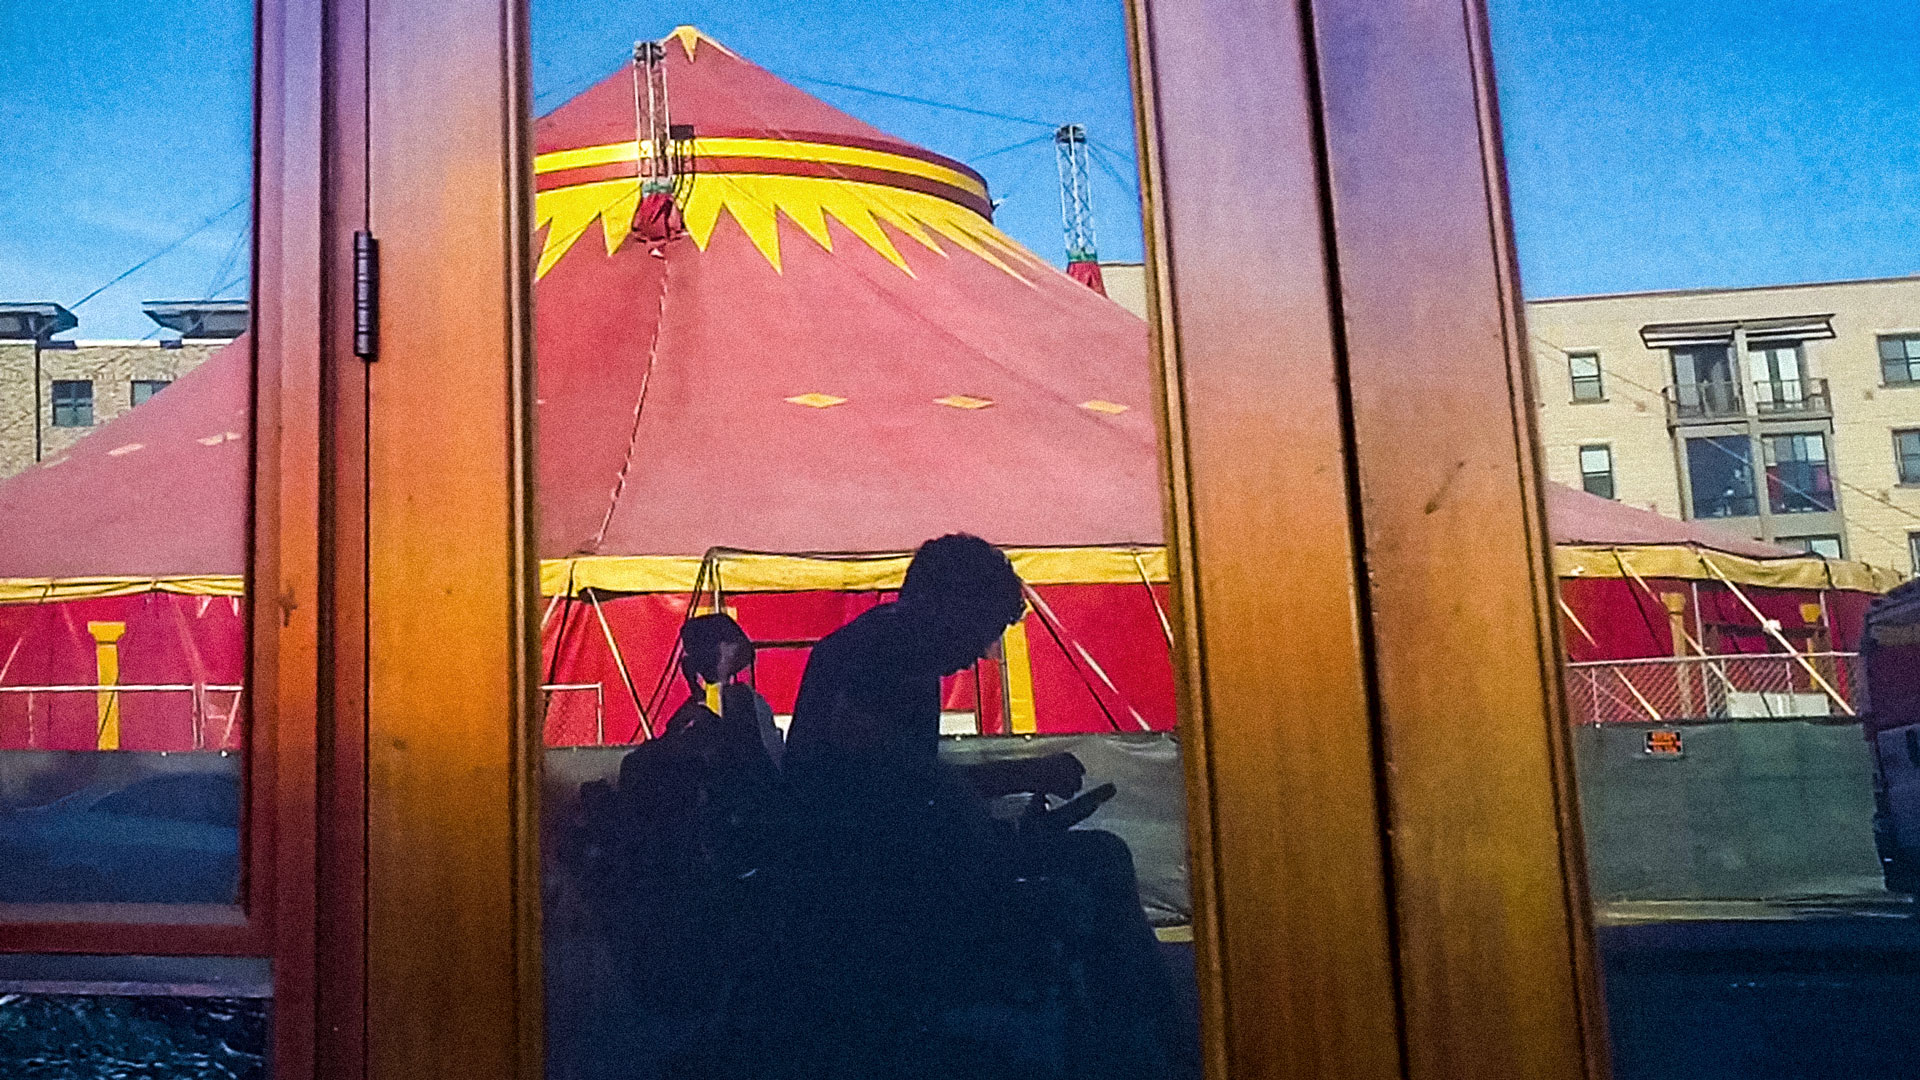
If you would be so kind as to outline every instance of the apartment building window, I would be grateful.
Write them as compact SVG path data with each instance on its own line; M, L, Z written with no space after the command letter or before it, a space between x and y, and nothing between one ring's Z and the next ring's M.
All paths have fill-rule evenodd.
M1750 442L1746 436L1689 438L1686 443L1693 518L1747 517L1758 513L1752 468Z
M93 383L89 380L54 380L52 384L52 424L56 427L84 427L93 425Z
M1801 345L1797 342L1757 344L1749 349L1749 363L1756 403L1762 412L1793 411L1806 400L1809 388L1804 373L1804 363Z
M1726 344L1709 344L1671 349L1674 401L1680 416L1692 417L1732 416L1741 413L1743 399L1734 376L1732 349Z
M1910 565L1910 573L1920 577L1920 531L1908 532L1908 537Z
M1763 444L1769 505L1773 513L1831 512L1834 508L1833 488L1824 435L1819 433L1798 433L1764 437Z
M1900 483L1904 485L1920 485L1920 430L1906 430L1894 432L1896 444L1897 464Z
M1580 447L1579 458L1583 487L1588 493L1610 499L1615 498L1615 487L1610 446L1604 445L1588 445Z
M136 406L141 405L170 384L170 380L155 380L137 379L131 381L130 401L131 405Z
M1599 355L1593 352L1568 354L1568 359L1572 390L1572 398L1575 402L1604 400L1604 389Z
M1882 335L1878 341L1884 383L1890 386L1920 383L1920 334Z
M1839 559L1843 557L1841 536L1833 534L1825 534L1796 537L1782 537L1776 541L1779 545L1828 559Z

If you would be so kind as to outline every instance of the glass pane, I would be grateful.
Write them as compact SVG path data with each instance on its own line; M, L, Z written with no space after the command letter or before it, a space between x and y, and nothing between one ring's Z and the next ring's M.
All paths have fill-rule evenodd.
M246 540L248 536L251 364L246 338L251 259L253 5L237 2L186 5L86 1L38 8L0 33L0 70L8 105L0 119L0 238L0 919L155 919L104 904L234 905L242 882ZM180 919L230 921L238 914L181 911Z
M1183 785L1169 640L1162 502L1124 19L1118 0L893 5L629 4L539 0L532 5L536 110L536 284L546 685L544 831L549 1076L1194 1077L1199 1067Z
M1920 594L1908 537L1920 529L1920 494L1897 487L1886 449L1920 404L1894 383L1920 297L1909 254L1920 238L1908 116L1920 97L1920 71L1861 61L1891 43L1918 44L1909 4L1869 0L1836 11L1780 2L1623 4L1599 0L1489 0L1489 10L1528 336L1543 381L1568 343L1606 353L1609 400L1576 409L1549 393L1539 403L1568 706L1615 1074L1621 1080L1909 1077L1920 1046L1920 968L1912 963L1920 914ZM1605 503L1578 491L1574 448L1609 442L1620 503ZM1854 183L1852 161L1891 145L1905 172L1870 184Z
M1687 439L1686 451L1691 487L1693 516L1704 518L1752 516L1756 511L1752 472L1750 441L1744 435Z

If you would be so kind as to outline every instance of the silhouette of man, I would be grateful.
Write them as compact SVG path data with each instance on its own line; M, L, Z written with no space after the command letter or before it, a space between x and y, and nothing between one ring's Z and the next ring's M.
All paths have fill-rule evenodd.
M1019 996L1045 962L1033 936L1049 925L1081 945L1096 1008L1105 1005L1124 1038L1079 1039L1110 1077L1165 1076L1164 1038L1171 1029L1171 988L1138 900L1131 858L1123 841L1106 832L1040 828L1018 833L989 814L984 799L1019 791L1071 797L1083 782L1080 762L1066 753L957 769L939 760L940 679L974 664L1025 611L1024 586L1004 555L977 537L957 533L927 542L913 556L897 601L871 609L816 645L808 663L788 737L786 767L800 826L793 846L800 868L794 923L804 957L801 992L815 1006L812 1054L838 1054L849 1071L889 1076L910 1058L923 1076L946 1074L929 1056L927 1014L951 1017L980 1002ZM898 1030L916 1033L891 1047L875 1032L876 1018L891 1016ZM1053 878L1066 904L1035 898L1026 882ZM949 1061L962 1073L972 1067L964 1056Z

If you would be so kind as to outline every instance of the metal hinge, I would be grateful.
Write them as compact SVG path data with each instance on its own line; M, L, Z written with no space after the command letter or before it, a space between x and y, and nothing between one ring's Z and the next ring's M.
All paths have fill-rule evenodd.
M369 362L376 359L378 338L378 243L369 231L359 230L353 236L353 348L355 356Z

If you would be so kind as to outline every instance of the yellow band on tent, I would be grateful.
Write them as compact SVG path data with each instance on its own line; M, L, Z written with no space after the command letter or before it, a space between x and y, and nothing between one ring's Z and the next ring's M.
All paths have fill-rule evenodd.
M1755 559L1715 551L1710 554L1721 575L1716 575L1706 564L1703 550L1681 545L1615 546L1558 545L1554 550L1555 575L1562 579L1639 577L1715 581L1723 576L1742 586L1817 590L1830 588L1883 594L1905 579L1898 572L1857 562L1808 557L1771 559Z
M728 552L712 556L722 592L879 591L899 589L911 556L906 553L866 556L815 556ZM586 556L542 561L541 592L548 597L589 590L631 593L691 593L705 559L691 556ZM1143 571L1153 584L1168 581L1164 547L1127 546L1123 547L1013 548L1005 550L1016 571L1028 584L1140 584Z
M194 575L156 578L92 577L60 578L0 578L0 604L26 604L135 595L152 592L174 593L187 595L240 597L245 595L245 579L239 575Z
M714 555L724 592L879 591L899 588L910 556L905 553L868 556L785 555L729 552ZM609 593L691 593L705 558L698 556L586 556L541 561L541 595L560 596L592 589ZM1008 556L1024 580L1033 585L1114 584L1165 583L1168 579L1166 551L1158 546L1007 548ZM245 580L240 575L186 575L169 577L0 578L0 604L29 604L164 592L205 596L245 596ZM1714 551L1714 565L1738 585L1778 588L1847 590L1882 594L1905 580L1898 572L1855 562L1816 558L1752 559ZM1554 573L1564 579L1626 577L1623 568L1644 578L1716 581L1697 548L1674 545L1626 546L1559 545L1554 548Z

